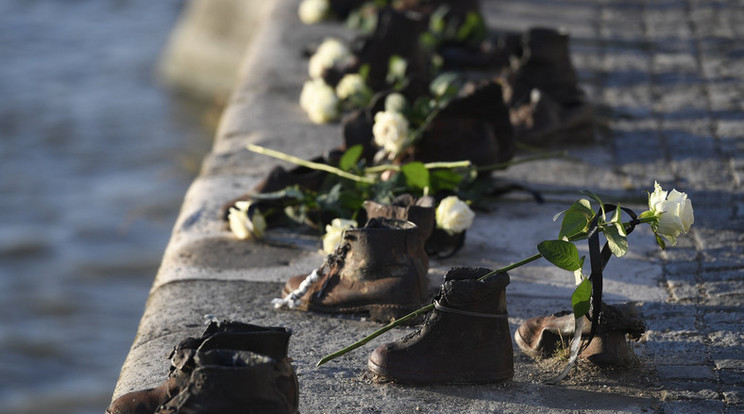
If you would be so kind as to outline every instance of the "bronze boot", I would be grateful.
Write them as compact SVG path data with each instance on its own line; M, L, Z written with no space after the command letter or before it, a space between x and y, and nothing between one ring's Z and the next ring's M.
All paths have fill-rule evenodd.
M209 414L213 413L230 414L257 413L298 413L298 385L295 373L291 365L286 360L277 360L269 356L247 351L240 351L228 349L215 349L204 352L199 351L194 355L195 367L185 387L175 396L158 408L155 414Z
M364 202L364 206L368 219L377 218L388 218L412 221L419 229L421 238L425 241L430 237L435 226L435 214L436 202L433 197L427 196L417 199L409 194L404 194L395 198L391 204L384 204L368 200Z
M505 273L495 274L481 281L476 279L489 273L490 269L461 267L452 269L447 273L434 307L418 330L398 341L379 346L370 356L368 365L372 372L383 378L403 383L425 384L444 383L478 383L504 381L513 377L513 352L507 317L505 289L509 282L509 276Z
M418 308L426 299L428 261L418 227L411 222L393 219L375 218L368 221L366 227L346 229L342 241L334 254L330 255L325 267L326 271L302 293L298 294L301 285L308 276L302 275L291 278L285 285L282 296L286 299L296 296L296 304L289 307L303 310L330 313L367 313L374 320L386 322L404 315Z
M593 110L584 93L578 86L578 76L570 58L568 34L553 29L533 28L523 36L522 55L515 70L508 77L508 87L505 92L505 97L511 109L510 116L518 141L534 145L589 142L593 140Z
M204 351L214 349L231 349L246 350L263 354L278 360L287 360L287 353L289 338L292 332L282 327L264 327L232 321L211 322L200 338L188 337L175 346L169 357L171 365L168 377L162 384L154 388L131 392L123 395L112 402L106 412L110 414L151 414L163 403L180 392L186 385L195 367L194 356L198 350Z
M591 323L586 315L582 331L582 346L579 357L599 365L628 365L632 360L632 353L627 344L626 334L629 339L638 340L645 331L645 325L634 305L630 304L609 305L603 304L595 337L587 344L588 337L591 329ZM568 349L574 334L574 320L573 313L569 311L564 311L548 316L542 316L529 319L520 325L514 335L516 343L523 352L533 358L551 358Z

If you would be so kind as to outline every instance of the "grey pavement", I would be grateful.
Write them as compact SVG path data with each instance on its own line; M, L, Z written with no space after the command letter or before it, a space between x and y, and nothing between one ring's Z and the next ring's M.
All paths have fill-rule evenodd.
M273 1L243 62L240 81L224 113L212 152L204 160L202 172L189 189L113 396L159 384L168 372L167 354L180 339L201 334L204 314L293 329L289 352L300 379L300 411L307 413L366 412L449 412L724 413L744 412L744 216L744 193L740 182L744 159L744 6L740 1L575 1L517 0L482 1L490 28L521 31L534 26L563 27L571 34L572 57L580 73L582 85L597 108L598 142L584 147L562 147L572 156L513 166L497 176L540 191L547 201L539 205L525 195L511 194L493 204L491 211L479 212L462 251L452 259L433 261L429 273L432 290L437 288L445 271L454 265L503 266L533 254L538 242L556 237L558 228L551 218L587 189L642 212L646 190L652 190L654 180L690 194L697 218L692 231L675 246L661 251L646 228L630 235L628 257L612 259L604 275L607 302L637 302L649 330L641 342L631 344L639 362L633 369L595 369L584 362L560 385L543 384L561 367L531 360L514 347L515 378L503 384L456 386L409 386L376 382L365 366L373 347L406 335L412 327L395 329L360 349L316 369L317 359L373 332L380 325L365 320L271 309L270 303L288 277L305 273L322 262L318 240L270 231L270 245L233 239L218 216L223 203L249 190L277 162L245 150L245 144L254 143L306 158L338 146L341 141L340 125L311 125L297 104L307 68L301 49L328 36L348 38L354 35L337 22L304 27L297 18L295 0ZM507 294L511 332L525 319L569 308L573 277L541 260L512 271Z

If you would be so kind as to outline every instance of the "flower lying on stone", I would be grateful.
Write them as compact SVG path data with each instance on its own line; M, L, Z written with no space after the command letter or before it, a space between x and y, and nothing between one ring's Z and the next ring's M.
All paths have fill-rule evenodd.
M305 111L312 122L319 124L330 122L336 119L339 114L338 103L338 99L333 89L324 82L322 78L310 80L305 82L300 96L300 105Z
M247 201L237 201L234 207L230 207L228 215L228 219L230 228L237 238L242 239L247 239L252 238L257 239L263 237L266 227L266 222L263 216L257 208L251 208L251 202Z
M435 214L437 227L444 230L451 235L460 233L466 230L472 225L475 214L465 202L461 200L456 196L449 196L440 201Z
M676 245L676 238L681 234L687 233L694 222L694 214L692 204L686 193L678 192L675 188L670 192L664 191L656 181L654 192L649 194L648 204L650 210L641 214L641 218L654 216L655 220L651 222L651 228L657 236L657 240L663 245L658 236L662 236L668 240L674 245Z
M330 8L329 0L303 0L300 4L298 10L298 14L301 21L306 24L315 24L325 19L328 15Z
M309 61L308 72L310 77L314 79L320 78L325 70L338 65L345 65L352 57L350 50L340 40L333 38L326 38L320 45Z
M323 245L323 250L326 254L330 254L334 252L337 246L342 240L344 231L349 228L359 226L355 220L336 218L331 221L331 224L325 226L326 233L323 237L322 243Z
M409 124L407 120L400 112L386 111L376 112L374 119L373 132L375 144L384 149L387 154L389 159L393 159L406 147L408 135Z

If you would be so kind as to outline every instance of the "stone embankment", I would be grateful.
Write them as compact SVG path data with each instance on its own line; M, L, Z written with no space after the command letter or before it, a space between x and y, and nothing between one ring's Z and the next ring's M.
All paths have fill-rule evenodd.
M239 242L226 229L219 215L222 204L252 188L276 162L245 150L249 142L307 158L338 146L342 137L338 124L316 125L309 122L297 103L308 68L301 50L329 36L351 38L354 34L338 23L302 25L297 16L297 0L268 1L225 111L212 149L185 199L114 395L158 385L168 373L168 353L183 337L200 335L205 314L270 326L285 326L293 330L289 353L299 376L302 412L600 412L731 413L744 411L744 196L740 180L744 151L744 59L744 6L738 1L669 0L662 2L633 0L588 2L515 0L482 2L489 28L521 31L534 26L563 27L571 34L572 57L598 116L598 141L590 146L563 147L571 156L510 167L498 176L541 192L546 200L542 205L521 194L506 195L489 213L479 213L462 252L451 259L433 261L429 273L432 289L438 286L446 269L459 264L497 268L533 254L538 241L554 238L559 228L550 219L587 189L640 211L655 180L690 194L697 216L692 232L675 246L661 252L647 228L632 233L628 258L612 259L605 273L605 291L608 302L636 301L649 329L641 342L632 345L640 363L632 370L597 370L583 363L572 377L558 385L542 384L557 368L526 358L515 345L515 377L506 384L414 387L375 382L366 367L369 354L379 344L399 338L414 328L395 329L359 350L318 368L314 364L323 356L369 334L380 325L369 321L271 309L270 303L288 277L306 273L321 263L318 239L298 239L273 232L270 243ZM569 308L574 278L542 261L512 271L507 294L511 332L527 318Z

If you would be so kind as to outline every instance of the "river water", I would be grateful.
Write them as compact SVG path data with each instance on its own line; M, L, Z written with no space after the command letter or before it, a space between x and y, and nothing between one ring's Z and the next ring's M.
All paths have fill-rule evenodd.
M150 287L187 188L202 157L211 145L211 133L201 120L203 108L173 96L155 82L155 64L183 5L183 0L1 0L0 5L0 413L101 413L108 404L120 369L134 336Z

